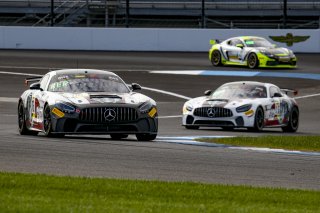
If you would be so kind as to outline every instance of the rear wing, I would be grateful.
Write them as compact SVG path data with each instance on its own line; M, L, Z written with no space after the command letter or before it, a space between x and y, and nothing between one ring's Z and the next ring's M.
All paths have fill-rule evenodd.
M25 85L28 86L29 82L36 82L41 81L39 80L43 77L41 76L37 76L39 77L29 77L25 79Z
M214 39L210 40L210 44L213 45L215 44L219 44L221 42L217 39L212 40Z
M298 91L293 89L283 88L279 89L286 94L290 93L294 93L293 94L295 97L298 93Z

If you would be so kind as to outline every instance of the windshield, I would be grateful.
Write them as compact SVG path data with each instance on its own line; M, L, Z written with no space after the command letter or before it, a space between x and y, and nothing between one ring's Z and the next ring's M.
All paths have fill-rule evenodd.
M218 88L210 97L210 99L237 99L256 98L267 98L267 96L266 87L260 85L252 84L248 84L243 83L239 84L234 84L224 85Z
M245 43L247 47L269 47L267 48L273 47L271 43L265 39L261 38L250 38L252 39L248 39L244 40Z
M106 74L62 74L53 76L48 87L48 91L55 92L68 92L72 93L83 92L100 92L123 93L128 93L129 91L128 87L125 84L122 79L117 76Z

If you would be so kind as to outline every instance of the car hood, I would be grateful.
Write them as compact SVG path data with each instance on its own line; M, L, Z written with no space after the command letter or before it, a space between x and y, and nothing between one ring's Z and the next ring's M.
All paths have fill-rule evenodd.
M92 104L98 105L115 104L123 104L138 105L147 101L155 102L152 99L142 94L133 92L131 93L120 93L122 94L117 93L95 92L93 93L56 93L51 96L51 98L55 99L55 101L61 101L70 103L78 106Z
M265 51L273 55L280 56L288 56L290 53L288 49L284 48L274 48L258 47L260 48L256 48L260 51Z
M190 104L194 107L192 108L205 107L224 107L229 108L238 107L247 104L251 104L256 101L259 101L259 99L211 99L205 96L201 97L200 97L192 99L189 101L185 103Z

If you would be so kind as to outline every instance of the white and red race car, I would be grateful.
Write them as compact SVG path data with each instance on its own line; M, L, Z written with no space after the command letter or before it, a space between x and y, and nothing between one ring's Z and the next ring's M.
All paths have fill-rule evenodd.
M156 102L152 99L142 94L135 92L141 89L140 85L133 83L129 88L119 76L111 72L102 70L84 69L63 69L49 72L42 77L30 79L26 81L36 81L20 96L18 107L18 122L20 135L36 135L41 131L47 136L63 136L66 134L108 134L114 139L126 138L130 134L135 134L138 140L145 141L155 140L158 129L158 118Z
M182 125L189 129L197 129L200 127L221 127L226 130L230 130L234 128L247 128L254 131L260 131L266 127L281 127L284 132L296 132L299 125L299 109L295 100L287 95L288 92L298 93L296 91L288 89L281 89L277 86L273 84L249 81L225 83L213 92L209 90L205 92L205 96L192 99L186 102L183 107L183 112Z

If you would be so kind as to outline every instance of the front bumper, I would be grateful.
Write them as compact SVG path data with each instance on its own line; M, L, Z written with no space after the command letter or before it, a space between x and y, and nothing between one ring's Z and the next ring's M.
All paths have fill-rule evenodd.
M295 57L290 57L288 56L284 57L280 57L270 58L264 55L260 54L258 57L259 61L259 67L265 67L269 68L273 67L280 68L296 68L297 66L297 58Z
M83 112L83 108L79 113L65 113L63 117L60 117L53 114L52 117L52 125L54 133L75 134L110 134L114 133L131 134L143 133L144 134L157 134L158 128L158 117L156 112L152 117L147 113L142 114L135 108L136 115L134 116L128 114L128 112L120 111L120 110L116 112L120 114L116 120L109 121L104 118L104 114L98 114L98 110L87 110L85 115ZM99 107L98 109L103 108Z
M232 116L228 117L213 117L215 118L201 116L197 116L194 114L194 110L190 112L183 114L182 119L182 125L185 126L193 126L214 127L232 127L236 128L247 127L252 127L254 124L254 112L249 116L245 115L245 113L238 113L233 110L232 109L233 113Z

